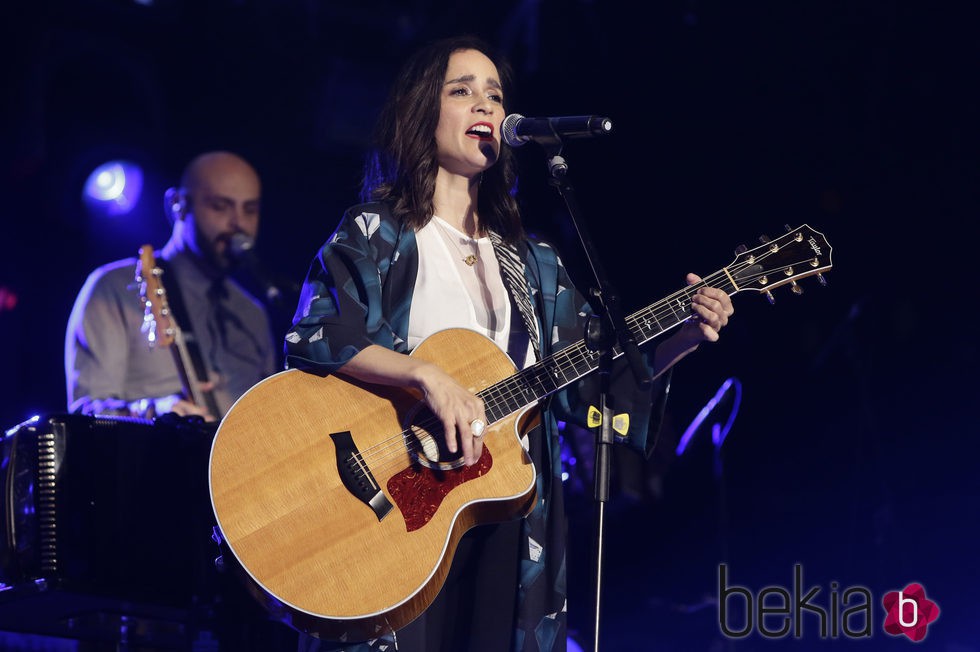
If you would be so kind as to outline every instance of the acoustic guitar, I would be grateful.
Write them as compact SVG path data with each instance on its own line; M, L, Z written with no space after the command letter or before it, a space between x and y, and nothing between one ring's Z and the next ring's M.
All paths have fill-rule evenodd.
M442 586L461 536L475 525L520 517L530 512L535 502L535 471L520 440L537 416L540 401L597 369L600 356L580 341L518 372L506 354L483 335L464 329L451 329L429 336L411 354L436 364L483 399L489 423L480 460L468 468L445 450L440 425L414 390L365 384L341 374L323 376L297 369L280 372L257 383L237 401L218 427L210 455L210 487L212 506L225 544L255 593L278 618L300 630L331 640L367 640L405 626L428 608ZM804 225L751 250L740 248L733 263L702 280L731 294L747 291L766 293L787 284L800 293L796 280L831 270L831 248L822 234ZM689 318L691 298L701 285L687 286L629 316L626 321L638 344L646 343Z
M147 244L140 247L135 279L140 288L140 294L145 310L142 328L150 346L168 347L171 352L181 381L184 396L200 407L204 407L215 418L221 417L213 391L207 389L208 375L203 361L194 341L181 329L173 312L162 280L163 270L157 263L153 247Z

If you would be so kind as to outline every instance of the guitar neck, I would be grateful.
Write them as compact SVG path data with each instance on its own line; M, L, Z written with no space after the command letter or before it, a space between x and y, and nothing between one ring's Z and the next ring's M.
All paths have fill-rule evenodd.
M816 275L824 283L822 272L831 269L831 248L822 234L804 224L773 240L763 237L763 243L751 250L741 247L734 261L727 266L705 277L698 283L681 288L672 294L630 315L625 320L631 338L639 345L643 345L685 321L691 314L692 297L702 288L708 286L723 290L730 295L747 290L763 293L773 302L771 290L791 283L794 293L803 292L796 284L797 279ZM541 400L596 370L600 359L599 353L588 348L584 340L579 341L480 392L489 418L494 422ZM613 358L620 357L623 353L619 346L614 346Z
M216 400L212 391L203 389L202 384L207 381L207 374L203 366L203 360L190 349L196 344L189 341L182 331L175 325L174 340L171 348L184 391L188 398L197 405L206 408L213 417L220 417Z
M589 348L583 339L532 365L504 380L483 390L479 395L484 401L488 418L494 422L537 402L590 374L598 368L600 353ZM728 272L723 268L694 285L688 286L628 316L625 321L632 338L640 347L680 324L691 315L691 299L700 287L710 286L725 290L730 295L739 291ZM624 353L618 345L613 347L613 357L618 358Z
M183 332L169 302L167 292L161 279L164 273L163 267L158 263L152 246L147 244L140 247L136 273L136 280L140 288L141 299L144 303L145 311L142 329L146 334L150 345L170 347L185 396L199 406L206 408L213 417L221 417L212 391L202 388L207 381L207 371L195 341Z

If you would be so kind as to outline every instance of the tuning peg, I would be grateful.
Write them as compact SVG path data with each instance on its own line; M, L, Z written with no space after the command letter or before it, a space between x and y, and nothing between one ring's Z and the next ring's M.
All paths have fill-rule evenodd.
M795 280L791 281L791 289L794 294L798 295L802 295L803 293L803 289L797 284Z
M784 231L788 233L792 231L794 229L788 224L784 224Z
M740 255L744 253L748 250L747 246L743 244L740 244L735 250L736 255Z
M827 282L825 278L822 274L823 273L818 273L816 276L821 286L825 287L827 286Z
M767 290L763 292L771 306L772 305L774 305L775 301L774 297L771 292Z
M763 234L759 237L759 241L764 244L769 243L771 239L768 235Z

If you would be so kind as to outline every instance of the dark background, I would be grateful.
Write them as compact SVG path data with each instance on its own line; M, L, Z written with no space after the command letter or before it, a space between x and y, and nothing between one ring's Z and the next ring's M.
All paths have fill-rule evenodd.
M805 278L802 297L778 289L774 306L753 292L735 296L736 315L718 344L706 345L677 368L661 447L649 463L621 453L607 516L603 636L607 650L903 649L912 643L883 633L883 594L918 581L943 610L922 649L964 652L979 650L980 579L975 558L980 483L977 479L977 293L970 263L977 257L977 39L967 3L626 1L458 2L158 0L150 4L91 0L3 5L4 77L0 140L4 185L0 245L0 370L0 425L10 427L33 415L64 410L63 337L74 296L92 267L167 239L161 196L191 156L214 147L238 151L257 167L265 183L259 254L278 274L300 280L311 257L356 195L367 132L400 60L425 39L465 31L480 34L506 51L518 71L519 93L508 109L529 116L599 114L613 118L615 132L603 139L567 142L564 152L600 262L630 312L681 287L686 271L708 274L732 262L735 247L804 223L825 234L834 251L827 287ZM815 618L804 619L802 639L726 641L718 632L717 571L728 562L731 582L757 591L768 585L791 587L794 563L803 565L805 586L823 588L814 602L829 607L831 584L869 587L876 599L872 640L821 639ZM547 182L543 150L533 144L518 150L529 228L557 243L582 290L593 284L563 203ZM592 524L589 437L579 434L578 464L570 469L573 557L570 620L588 641ZM119 156L137 161L148 174L142 201L125 219L106 220L88 212L79 197L86 175L98 162ZM742 401L716 466L708 422L680 459L671 452L681 433L729 377L742 384ZM727 401L711 416L723 422L732 408Z

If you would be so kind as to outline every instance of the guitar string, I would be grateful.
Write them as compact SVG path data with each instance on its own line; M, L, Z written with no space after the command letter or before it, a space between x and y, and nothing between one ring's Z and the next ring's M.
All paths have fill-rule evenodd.
M380 469L388 467L386 462L392 460L399 461L405 451L416 452L420 446L424 447L410 428L400 432L397 436L387 439L360 453L358 460ZM506 380L490 386L479 392L488 407L488 412L498 412L501 404L508 405L508 400L520 397L526 405L534 401L527 401L527 395L519 386L527 369ZM420 421L415 426L424 431L421 440L436 442L436 436L442 435L441 423L438 419L433 418ZM520 407L509 409L492 420L491 424L499 421L520 409ZM381 467L374 464L375 459L380 461ZM407 440L407 448L402 448ZM563 380L568 381L567 377Z
M388 459L392 462L400 461L405 452L412 453L418 452L419 446L425 447L410 429L401 431L398 436L371 448L376 449L380 448L383 450L376 450L365 454L361 454L360 459L366 464L371 463L372 459L378 457L379 452L381 455L381 465L372 465L379 469L387 468L386 460L385 449L391 450L391 446L384 445L388 443L392 444L397 450L397 455ZM574 351L581 348L581 342L579 346L574 345L560 352L564 354L555 356L556 365L555 369L561 373L564 384L569 382L568 377L565 373L565 369L569 366L568 362L575 358L581 358L582 354L581 351ZM432 419L423 421L415 425L425 431L425 434L421 435L421 439L435 443L435 437L430 431L438 424L437 420ZM684 295L689 296L700 287L709 284L706 282L710 277L704 281L687 287L671 296ZM499 388L511 384L505 381L489 387L484 391L488 396L496 392L499 394ZM672 298L671 301L663 300L659 304L670 304L669 312L664 312L662 316L668 314L678 320L677 313L672 304L675 302ZM512 397L516 395L513 390L508 388L506 393L509 393ZM589 351L583 355L593 356L594 352ZM579 377L579 373L573 374L573 379ZM406 448L403 448L405 440L409 442ZM564 366L559 358L565 358ZM634 315L632 321L636 322L637 320ZM398 445L400 437L402 444ZM757 274L754 276L761 276L761 274ZM579 355L572 355L577 352ZM736 269L734 265L732 269ZM572 365L574 368L574 361Z
M424 446L410 429L405 429L398 436L382 442L360 454L359 459L366 464L370 464L379 470L386 467L385 460L399 461L405 452L412 453L418 452L419 447ZM713 276L724 277L724 270L708 277L701 282L684 288L655 304L652 308L656 320L656 305L668 305L668 311L662 311L661 316L671 316L679 322L683 320L677 316L677 311L673 305L680 294L688 298L700 287L708 285ZM562 374L563 385L569 382L565 370L572 358L581 358L582 353L573 350L582 348L580 342L580 346L573 345L564 349L553 358L557 364L554 368ZM440 423L435 419L428 419L415 425L426 432L420 438L435 443L435 437L430 431ZM492 393L508 383L505 381L489 387L481 393ZM393 447L386 444L392 444L398 453L389 459L387 453ZM794 265L787 265L782 268L768 271L769 274L790 268ZM762 277L764 273L757 273L744 278ZM374 464L373 460L378 458L380 453L381 466ZM734 265L728 270L738 272L738 265ZM756 260L767 257L769 253L759 256ZM748 267L755 263L744 263L742 267ZM634 315L631 320L636 323L639 319ZM572 379L577 379L581 374L575 373ZM559 358L565 358L565 365L562 364ZM801 264L810 262L806 260L795 264ZM585 355L595 355L590 350ZM512 390L508 390L512 396L516 396ZM647 309L638 314L652 311ZM409 442L405 448L405 441ZM574 368L574 362L570 365Z
M638 324L642 320L649 324L649 319L642 316L651 315L661 330L657 335L680 323L689 316L690 299L699 288L714 284L715 279L726 280L729 273L738 278L741 271L755 265L780 251L767 249L755 257L753 262L735 263L731 266L707 276L702 281L676 291L647 308L627 318L627 323ZM424 455L424 445L419 439L435 442L435 437L431 431L442 423L433 417L414 424L425 433L417 438L410 428L403 430L396 436L386 439L356 455L360 462L380 470L387 468L389 463L399 462L405 453L419 453ZM595 357L595 352L581 350L585 343L579 342L563 349L549 359L555 362L553 369L562 374L559 388L570 382L565 370L570 366L575 372L572 376L572 382L581 376L574 365L584 356ZM809 258L795 262L744 276L745 284L768 275L777 274L801 265L809 265L813 259ZM501 398L501 387L512 398L525 395L507 387L511 382L509 378L488 387L478 394L490 397L496 392ZM675 305L680 297L686 299L685 309L679 315ZM661 319L669 316L677 321L666 328L662 328ZM523 377L523 373L548 361L544 360L511 377ZM799 274L789 274L786 279L804 276ZM645 337L646 329L639 328ZM511 410L505 417L517 410ZM587 364L589 372L593 368ZM504 416L490 423L501 420Z

